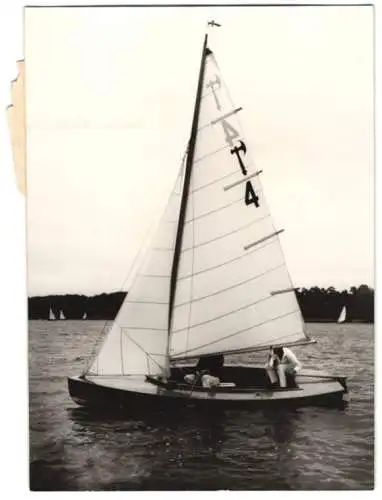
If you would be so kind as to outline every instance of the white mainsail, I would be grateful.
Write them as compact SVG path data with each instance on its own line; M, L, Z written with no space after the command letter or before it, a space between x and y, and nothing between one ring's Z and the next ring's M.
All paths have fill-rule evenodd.
M56 319L54 314L51 308L49 310L49 320L51 320L52 321Z
M346 319L346 306L343 306L343 307L340 314L338 319L337 322L339 323L343 323Z
M59 318L60 320L64 320L66 319L64 315L62 308L60 311Z
M173 252L163 251L174 246L176 227L169 222L178 218L182 176L182 172L178 178L158 227L157 232L147 249L141 265L132 282L131 286L109 333L97 356L90 367L89 373L100 375L133 375L158 374L164 372L168 343L168 320L170 277L173 256Z
M170 354L172 359L192 357L208 354L247 351L271 345L292 343L306 340L301 314L287 269L279 240L264 195L258 172L250 157L241 129L239 118L240 110L233 106L213 54L207 56L195 150L178 275L172 325ZM168 248L169 255L173 249Z
M165 373L169 357L174 360L218 353L230 353L255 350L273 345L306 342L302 317L287 269L276 229L273 224L255 165L250 161L238 118L240 110L233 107L212 52L204 49L202 63L203 84L198 107L199 111L195 147L188 159L191 175L186 198L187 183L180 174L154 239L147 250L142 266L135 276L126 298L97 356L92 363L88 373L100 375L140 375ZM181 206L186 199L184 225ZM178 238L181 230L184 237ZM192 136L195 134L194 120Z

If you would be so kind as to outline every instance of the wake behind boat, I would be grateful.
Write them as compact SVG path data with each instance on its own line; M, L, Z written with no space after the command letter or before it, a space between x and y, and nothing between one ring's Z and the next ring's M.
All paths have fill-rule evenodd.
M270 405L332 404L340 402L347 391L345 378L319 372L303 371L289 381L287 387L270 387L265 368L248 365L222 365L219 375L219 383L211 387L187 383L185 377L195 371L195 366L179 364L192 359L268 350L272 346L301 346L314 342L307 336L293 285L287 269L279 238L281 230L274 227L260 180L261 171L257 170L251 160L239 120L241 109L233 105L212 51L208 47L205 35L190 139L187 154L155 236L148 247L142 265L98 354L81 376L69 378L69 391L74 401L81 405L129 407L144 405L189 405L251 407Z

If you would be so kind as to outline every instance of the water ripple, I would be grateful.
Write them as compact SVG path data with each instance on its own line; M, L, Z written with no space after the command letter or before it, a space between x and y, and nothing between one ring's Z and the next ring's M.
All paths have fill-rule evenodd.
M211 415L189 410L172 414L160 413L152 415L93 413L75 406L67 394L66 377L81 372L96 343L101 341L99 334L105 322L68 321L60 323L30 321L29 377L30 383L30 465L32 490L213 490L220 489L249 490L296 490L371 489L373 485L374 424L373 329L371 325L309 324L308 331L319 343L295 349L305 366L349 375L351 402L346 409L313 408L279 411L226 411ZM241 362L264 361L257 354L235 356Z

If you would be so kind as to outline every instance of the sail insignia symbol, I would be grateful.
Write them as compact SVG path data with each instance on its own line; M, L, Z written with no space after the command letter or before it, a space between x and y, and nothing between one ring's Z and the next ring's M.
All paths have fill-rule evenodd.
M243 157L247 152L247 146L240 136L238 131L227 119L243 109L239 107L230 112L224 114L210 122L212 126L218 123L222 125L225 136L225 142L231 147L230 151L231 155L235 155L241 170L242 176L247 176L248 172ZM222 82L220 76L215 73L214 78L209 80L204 86L211 91L213 96L215 105L220 113L222 109L218 91L222 88ZM246 182L244 197L244 201L247 206L253 203L256 208L260 207L259 199L250 180ZM238 142L234 143L237 138Z

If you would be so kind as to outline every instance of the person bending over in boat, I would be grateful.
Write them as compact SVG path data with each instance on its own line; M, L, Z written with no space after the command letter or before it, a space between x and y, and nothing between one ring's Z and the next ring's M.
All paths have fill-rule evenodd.
M279 347L277 348L271 348L266 365L266 370L272 386L277 385L278 380L281 388L287 387L287 374L292 376L299 372L302 366L291 349L284 347Z
M204 387L210 388L219 385L220 381L221 373L224 363L224 355L215 355L200 358L196 366L195 373L185 375L184 379L186 383L194 385L200 384Z

